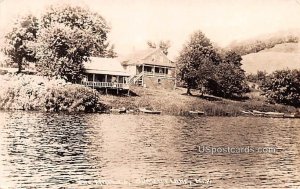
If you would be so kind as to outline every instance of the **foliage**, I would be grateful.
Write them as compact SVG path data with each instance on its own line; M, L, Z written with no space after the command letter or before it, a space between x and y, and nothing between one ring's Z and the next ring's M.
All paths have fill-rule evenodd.
M244 70L241 69L241 60L242 60L241 56L237 54L234 52L228 51L230 52L227 52L222 62L216 68L216 70L215 77L210 80L209 81L206 86L207 89L210 94L226 98L241 97L243 93L250 91L245 81L245 74Z
M168 55L168 50L171 46L171 44L169 40L165 41L160 41L159 43L159 47L163 52L165 55Z
M106 108L106 106L100 102L100 97L97 91L83 86L67 83L63 80L52 79L50 80L40 76L18 75L9 75L7 74L0 77L0 80L3 85L2 89L0 91L0 109L13 110L36 110L52 112L57 111L80 112L78 111L91 112L100 111Z
M48 111L52 112L65 111L73 111L77 112L81 111L84 112L95 112L102 108L99 104L100 99L97 91L96 91L84 86L76 84L71 84L73 85L66 85L63 87L59 86L48 89L45 98L45 102L44 106L47 112Z
M87 35L84 31L77 29L72 29L62 24L53 24L48 28L42 29L39 33L37 48L37 56L39 60L36 65L37 70L41 75L49 77L59 77L64 79L67 81L75 82L81 78L84 70L83 62L88 60L88 58L91 54L91 50L93 47L93 36Z
M72 30L75 29L80 30L86 35L81 37L83 38L78 38L78 41L82 41L85 40L85 36L93 36L93 40L91 43L94 49L93 49L92 53L96 53L100 56L105 56L105 51L108 46L107 39L107 35L110 30L110 28L107 23L105 19L100 15L89 10L81 7L75 6L71 6L65 5L67 6L60 6L58 7L52 6L42 15L41 22L41 28L48 28L55 24L59 23L64 25Z
M38 60L37 68L41 75L51 77L59 77L64 79L67 81L75 82L81 79L83 71L83 62L88 61L89 57L96 54L103 57L107 56L107 49L109 45L107 41L107 35L110 30L105 20L99 15L90 11L90 10L78 7L63 6L65 7L50 7L48 11L41 17L41 27L38 36L38 41L36 45L37 53L39 61ZM115 56L112 45L109 50L110 56Z
M300 106L300 70L278 70L269 75L265 81L262 86L262 90L266 93L265 94L269 101L283 104L292 105L298 107Z
M149 48L156 48L156 43L154 42L149 40L148 42L147 40L147 44Z
M34 42L36 40L38 28L38 22L37 18L31 15L28 15L17 20L14 24L13 28L6 34L5 39L5 43L3 49L3 50L7 56L8 55L11 60L18 65L18 73L20 73L27 62L32 62L36 61L34 52L32 49L30 44Z
M192 35L190 39L187 43L183 48L177 60L178 77L186 85L188 90L187 93L190 94L190 89L202 89L205 84L214 77L214 71L216 66L220 63L221 59L219 55L217 54L210 41L201 31L197 31Z
M255 53L261 51L265 49L269 49L274 47L275 45L285 43L297 43L299 42L299 38L295 36L291 35L283 36L283 34L282 34L279 36L271 37L266 39L258 40L250 40L242 42L236 43L232 43L229 47L230 50L237 52L240 56L246 55L251 53Z
M110 58L116 58L118 56L116 52L114 50L115 46L113 45L111 45L109 49L106 50L106 54L105 57Z
M163 52L165 55L168 55L168 50L171 46L171 44L169 40L164 41L162 40L157 43L159 44L154 43L156 42L151 41L147 41L147 44L149 48L155 48L159 47Z
M267 72L263 71L257 71L257 73L255 74L248 74L246 77L247 81L248 81L259 84L260 85L265 82L265 81L267 78L268 77Z

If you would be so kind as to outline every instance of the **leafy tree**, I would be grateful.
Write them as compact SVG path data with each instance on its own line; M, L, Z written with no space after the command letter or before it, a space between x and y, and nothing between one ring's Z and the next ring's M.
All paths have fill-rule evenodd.
M36 40L38 28L38 22L37 18L31 15L28 15L17 20L13 27L11 31L6 34L5 39L5 43L3 49L4 53L9 56L12 61L18 65L18 69L17 73L20 73L25 65L29 62L33 62L36 61L34 50L31 48L31 44Z
M44 76L55 77L60 77L72 82L74 82L80 79L84 70L83 66L83 62L88 61L90 56L96 55L104 57L107 55L107 49L109 45L107 41L107 35L110 29L103 17L98 14L91 12L90 10L79 7L62 6L64 7L50 7L48 11L41 17L41 28L38 35L38 42L36 46L39 60L37 66L38 71ZM113 47L108 50L113 52Z
M39 33L38 41L37 46L37 56L39 59L36 66L37 70L41 75L49 77L57 77L65 79L67 81L75 82L81 78L84 70L83 62L88 61L88 59L91 54L93 47L93 36L89 35L86 35L85 31L78 29L79 28L72 29L69 27L62 24L54 24L49 27L42 29Z
M169 40L165 41L161 40L160 42L159 40L158 46L155 42L149 41L147 41L147 44L149 48L157 48L157 46L162 50L165 55L168 55L168 50L171 46L171 44Z
M241 69L241 60L242 60L241 56L237 54L234 52L228 51L230 52L227 52L221 64L219 64L216 68L216 72L215 77L208 82L207 86L206 86L210 93L214 95L226 98L230 98L238 96L241 96L243 93L248 91L249 89L245 81L246 76L244 70Z
M262 89L265 93L265 95L268 99L269 101L283 104L292 105L298 107L300 107L300 70L278 70L269 75L262 85Z
M171 44L169 40L165 41L160 41L159 43L159 47L163 52L165 55L168 55L168 50L171 46Z
M149 48L156 48L156 43L151 41L147 41L147 44Z
M114 50L114 45L109 46L111 47L106 51L106 53L105 57L109 58L113 58L117 57L117 54Z
M190 40L186 43L181 51L177 61L178 76L181 81L187 86L187 94L191 95L190 89L200 89L203 94L203 89L207 82L213 79L215 67L220 63L220 56L217 54L210 41L201 31L197 31L191 36Z

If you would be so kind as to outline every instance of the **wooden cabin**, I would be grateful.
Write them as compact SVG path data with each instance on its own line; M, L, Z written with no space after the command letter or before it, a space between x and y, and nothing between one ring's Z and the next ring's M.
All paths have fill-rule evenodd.
M130 74L126 73L120 62L116 59L111 58L107 58L91 57L91 61L90 62L86 62L84 63L85 71L85 76L81 82L81 84L97 89L104 89L129 90L128 77L129 79Z
M149 48L149 49L141 51L137 51L121 61L122 64L126 72L130 74L130 77L128 83L150 88L155 88L174 89L176 85L175 74L175 64L171 61L168 58L160 49Z

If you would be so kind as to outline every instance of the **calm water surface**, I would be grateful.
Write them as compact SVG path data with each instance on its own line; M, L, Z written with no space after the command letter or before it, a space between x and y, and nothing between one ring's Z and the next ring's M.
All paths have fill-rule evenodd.
M15 112L0 112L0 189L13 188L76 188L80 189L91 188L289 188L300 188L300 120L293 119L249 118L242 117L234 118L212 117L189 118L169 116L79 114L75 115ZM234 147L247 146L256 147L277 146L276 153L248 153L234 154L222 153L212 154L199 152L199 146L225 146Z

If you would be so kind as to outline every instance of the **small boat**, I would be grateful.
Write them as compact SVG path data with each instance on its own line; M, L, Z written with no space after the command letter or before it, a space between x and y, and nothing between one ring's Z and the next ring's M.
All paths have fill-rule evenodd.
M126 113L126 108L124 107L120 108L114 108L110 109L110 112L113 113Z
M252 113L252 115L257 116L264 116L265 114L265 112L257 111L258 110L253 110Z
M139 108L139 111L143 113L152 114L161 114L161 111L151 110L150 110L146 108Z
M267 117L278 118L283 118L284 117L284 113L274 112L266 112L263 114Z
M249 111L242 111L240 112L244 115L253 115L253 113Z
M131 113L135 113L135 110L131 109L127 110L126 109L126 113L133 114Z
M284 116L282 117L287 118L297 118L295 114L284 114Z
M290 114L284 114L284 118L300 118L300 114L294 113Z
M189 115L204 115L205 112L201 111L188 111Z

